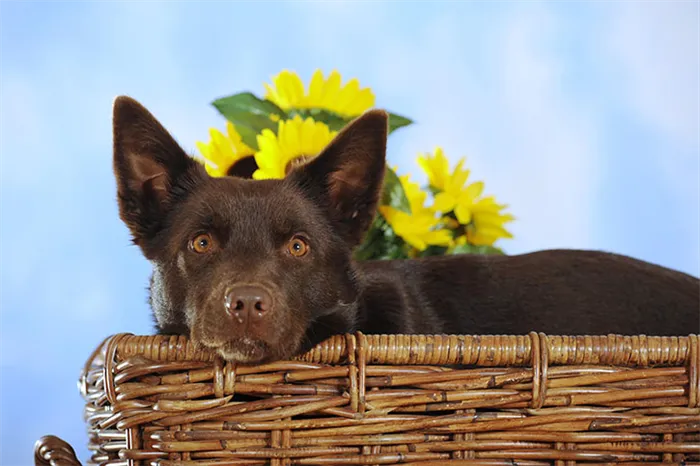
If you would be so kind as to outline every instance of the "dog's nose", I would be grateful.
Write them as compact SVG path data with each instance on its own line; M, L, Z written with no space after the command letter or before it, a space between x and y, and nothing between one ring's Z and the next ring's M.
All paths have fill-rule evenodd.
M271 310L272 302L270 294L262 287L250 285L243 285L229 288L225 296L225 306L228 314L237 320L241 324L245 323L248 319L253 320L261 317L267 312Z

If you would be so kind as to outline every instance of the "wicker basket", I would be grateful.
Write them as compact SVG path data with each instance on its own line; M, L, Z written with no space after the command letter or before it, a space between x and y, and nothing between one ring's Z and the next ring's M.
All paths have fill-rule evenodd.
M344 465L366 464L473 465L607 464L700 464L700 350L698 337L596 336L550 336L534 333L524 336L371 336L359 334L334 337L295 360L251 367L225 364L212 354L195 349L185 338L121 334L108 338L90 358L80 380L93 463L115 465L208 466L273 464ZM37 442L35 452L36 464L80 465L71 447L52 435Z

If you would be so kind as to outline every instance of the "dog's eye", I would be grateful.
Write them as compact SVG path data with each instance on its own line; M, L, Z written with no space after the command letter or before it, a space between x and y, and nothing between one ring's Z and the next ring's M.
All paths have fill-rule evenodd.
M201 254L209 252L213 249L214 245L214 241L211 235L207 233L202 233L194 237L190 242L189 246L191 250L197 253Z
M306 255L309 250L309 246L307 242L302 238L298 236L294 236L288 244L288 250L291 255L296 257L300 257Z

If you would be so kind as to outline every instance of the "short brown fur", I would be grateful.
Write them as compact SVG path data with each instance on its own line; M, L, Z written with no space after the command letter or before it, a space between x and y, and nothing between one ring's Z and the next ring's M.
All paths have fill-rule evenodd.
M151 281L151 304L159 332L186 335L231 361L260 362L292 356L335 334L357 331L372 333L522 334L534 331L556 334L632 334L683 335L700 330L700 284L696 277L627 257L595 251L553 250L513 256L467 255L396 261L352 261L352 249L359 244L376 213L386 163L387 113L372 109L348 125L318 157L295 169L283 180L252 180L235 177L209 178L201 164L190 158L147 110L131 98L119 96L114 103L114 162L120 212L136 243L155 267ZM241 286L266 293L273 304L264 311L232 311L224 305L225 297ZM191 239L204 232L212 238L207 254L194 253L191 247ZM288 254L291 239L300 238L310 246L303 258Z

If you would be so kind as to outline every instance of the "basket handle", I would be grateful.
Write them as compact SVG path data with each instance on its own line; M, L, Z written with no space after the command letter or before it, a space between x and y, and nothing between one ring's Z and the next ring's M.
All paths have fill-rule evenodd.
M34 462L35 466L82 466L73 448L65 441L53 435L42 436L35 444L34 451Z

